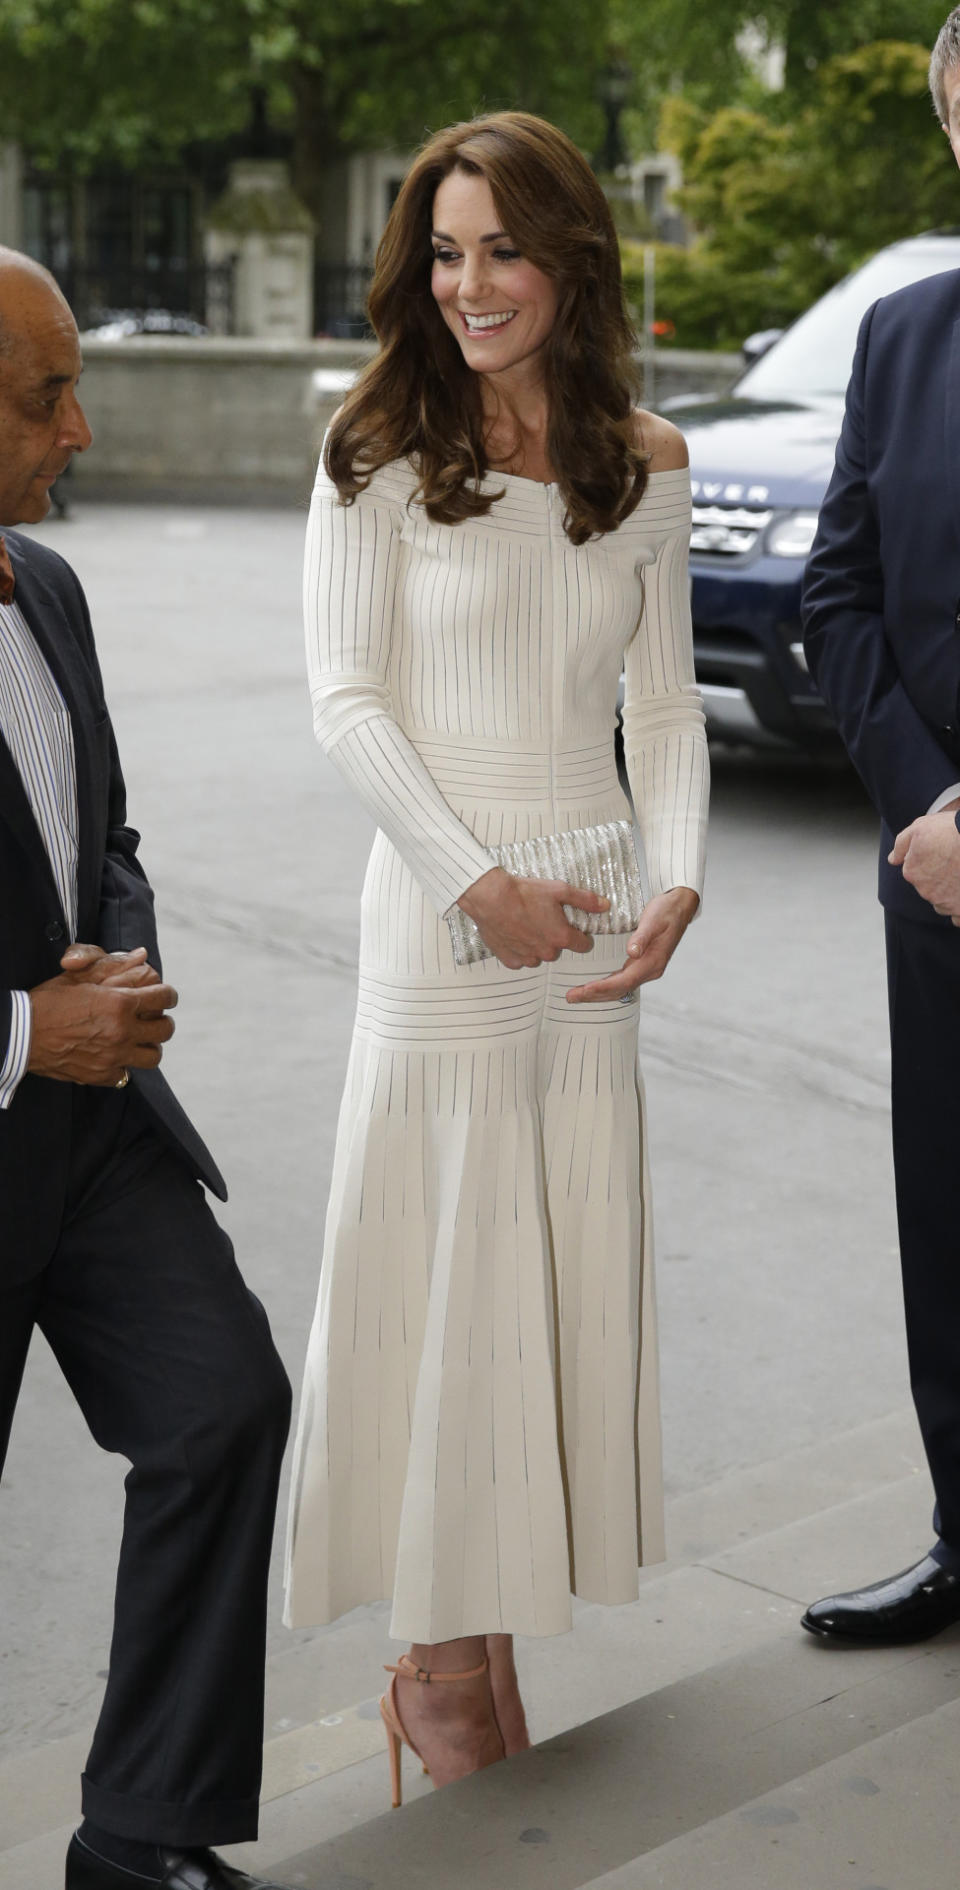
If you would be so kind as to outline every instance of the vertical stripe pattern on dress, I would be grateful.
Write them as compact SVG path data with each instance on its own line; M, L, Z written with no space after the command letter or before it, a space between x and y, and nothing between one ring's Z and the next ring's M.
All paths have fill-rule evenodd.
M308 666L317 737L379 822L363 888L357 1014L334 1157L317 1306L306 1362L288 1530L287 1620L315 1623L393 1593L392 1634L425 1643L490 1631L554 1634L571 1625L571 1593L614 1604L636 1597L638 1564L663 1554L656 1332L642 1087L636 1065L637 1003L570 1006L565 992L623 964L624 939L597 938L593 952L514 972L492 959L458 969L442 913L489 864L490 845L626 816L612 742L617 685L626 651L625 746L650 891L702 883L707 777L704 720L694 681L686 563L691 504L687 473L653 475L640 507L616 532L577 548L565 536L558 493L527 481L492 475L490 514L455 527L433 525L413 503L410 468L384 467L348 508L321 472L311 509L304 582Z

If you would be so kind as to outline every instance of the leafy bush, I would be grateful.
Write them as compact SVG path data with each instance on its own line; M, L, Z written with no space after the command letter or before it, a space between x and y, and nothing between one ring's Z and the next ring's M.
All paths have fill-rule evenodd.
M761 266L747 270L731 265L725 258L701 243L688 250L659 243L655 248L656 318L673 324L675 332L668 340L679 347L736 351L748 334L763 328L786 326L813 299ZM624 243L624 284L638 330L642 327L644 299L642 246Z
M829 287L885 243L960 220L960 194L955 168L927 97L927 57L922 46L878 41L821 67L811 99L793 118L784 120L784 98L774 94L761 110L734 106L709 115L681 96L668 100L662 115L661 141L680 155L686 180L678 204L698 233L690 249L657 245L657 316L674 322L678 346L734 348L754 329L785 325ZM623 242L628 295L639 317L643 303L641 245Z

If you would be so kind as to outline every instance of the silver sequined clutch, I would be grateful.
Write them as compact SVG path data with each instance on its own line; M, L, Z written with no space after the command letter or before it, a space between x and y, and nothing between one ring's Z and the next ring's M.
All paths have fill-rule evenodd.
M643 901L632 823L627 820L608 822L585 828L546 835L489 848L493 861L516 877L560 880L606 897L610 903L607 910L596 915L568 905L563 908L570 922L581 932L596 935L632 933L640 919ZM483 940L474 921L456 904L447 916L455 962L459 966L471 964L493 955Z

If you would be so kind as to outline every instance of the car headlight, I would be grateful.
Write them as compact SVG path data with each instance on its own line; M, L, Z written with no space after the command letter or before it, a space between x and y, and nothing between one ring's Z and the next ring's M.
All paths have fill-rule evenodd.
M783 515L772 523L767 533L766 548L771 555L787 558L802 559L808 556L812 548L818 525L818 513L809 511L797 511Z

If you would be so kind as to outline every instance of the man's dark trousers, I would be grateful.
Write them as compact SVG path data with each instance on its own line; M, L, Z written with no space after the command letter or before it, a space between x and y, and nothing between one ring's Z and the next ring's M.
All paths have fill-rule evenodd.
M5 1454L32 1328L38 1325L56 1356L97 1442L130 1460L108 1684L83 1783L83 1813L106 1831L180 1847L244 1840L256 1836L262 1748L266 1581L280 1465L289 1422L290 1389L260 1304L242 1283L228 1239L209 1210L202 1187L157 1131L132 1086L126 1091L72 1088L67 1194L56 1251L40 1273L0 1292L0 1468Z
M932 1553L947 1566L960 1572L960 1156L957 1072L960 1068L960 930L948 924L918 921L889 910L885 914L892 1059L893 1149L908 1348L912 1389L937 1501L937 1526L940 1540Z

